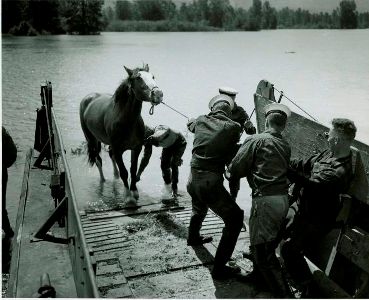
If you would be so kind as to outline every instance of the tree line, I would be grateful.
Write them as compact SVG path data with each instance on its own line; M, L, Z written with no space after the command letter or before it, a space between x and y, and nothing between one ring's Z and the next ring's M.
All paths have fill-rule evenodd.
M236 8L231 5L229 0L195 0L191 3L182 2L178 7L170 0L142 0L138 1L122 0L117 0L114 8L107 8L104 14L109 21L108 27L116 21L167 21L188 22L224 30L252 30L286 28L317 28L340 29L369 28L369 12L363 13L358 13L356 9L356 4L354 0L342 0L339 5L332 13L312 13L307 10L298 9L294 10L287 8L277 10L270 5L269 1L253 0L252 6L248 9L240 8Z
M70 33L71 34L92 34L100 32L105 26L103 22L103 9L104 0L2 0L2 33L8 33L16 35L58 34Z
M314 13L301 9L294 10L287 8L277 10L270 5L269 1L253 0L252 6L248 9L232 6L229 0L195 0L191 3L183 2L177 6L173 0L117 0L113 6L104 6L104 0L2 0L2 32L22 35L75 33L76 34L93 34L102 31L170 31L236 30L255 31L263 29L292 28L317 28L340 29L369 28L369 12L357 13L355 0L342 0L337 8L330 13Z

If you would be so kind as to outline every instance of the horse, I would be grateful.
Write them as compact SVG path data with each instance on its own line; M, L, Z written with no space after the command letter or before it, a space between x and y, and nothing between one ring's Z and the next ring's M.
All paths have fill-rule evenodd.
M96 165L99 171L101 183L105 181L104 175L102 169L102 160L100 156L101 148L102 143L109 146L109 155L112 161L115 178L121 178L124 184L125 189L124 196L127 201L127 206L136 206L139 196L136 185L137 179L136 177L138 158L142 148L144 140L144 123L141 115L142 105L143 101L149 102L153 105L157 105L163 101L163 93L158 87L153 76L149 71L149 66L146 64L141 68L130 69L125 66L124 67L128 75L118 87L113 95L109 94L94 93L90 94L83 98L80 104L80 118L81 126L87 142L87 147L88 161L91 166ZM130 175L131 179L130 188L128 184L128 173L123 161L122 155L126 150L131 150L131 160Z

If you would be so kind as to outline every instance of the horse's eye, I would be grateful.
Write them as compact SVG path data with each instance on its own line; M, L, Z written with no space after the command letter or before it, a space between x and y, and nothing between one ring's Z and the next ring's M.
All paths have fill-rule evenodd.
M151 77L155 80L155 76Z

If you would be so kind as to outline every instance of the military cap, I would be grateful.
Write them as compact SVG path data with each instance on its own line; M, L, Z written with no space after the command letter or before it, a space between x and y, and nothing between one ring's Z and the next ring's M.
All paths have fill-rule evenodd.
M238 91L230 87L221 87L220 86L219 91L220 94L224 94L230 96L234 96L238 94Z
M219 94L221 95L217 95L210 100L209 105L209 109L212 110L212 109L216 103L221 102L227 102L230 106L231 110L233 110L234 106L234 100L230 97L224 94Z
M266 106L265 107L265 116L267 116L271 113L279 113L284 115L288 118L291 114L291 112L289 108L286 105L278 103L273 103Z

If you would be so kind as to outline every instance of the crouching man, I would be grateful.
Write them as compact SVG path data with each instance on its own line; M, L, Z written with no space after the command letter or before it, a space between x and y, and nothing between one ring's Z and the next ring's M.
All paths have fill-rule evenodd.
M152 153L152 146L161 147L163 148L161 156L161 164L162 176L165 183L162 198L167 199L172 197L176 198L178 195L179 167L182 163L182 157L186 148L187 143L184 136L180 133L173 130L165 125L159 125L154 128L151 128L145 125L145 133L144 152L137 174L137 180L140 180L141 175L148 164Z
M212 273L212 277L217 280L227 279L240 272L239 268L225 265L230 259L234 250L239 234L243 225L243 221L244 213L232 198L223 185L223 173L225 169L225 165L231 160L241 132L241 127L235 122L230 119L232 108L233 110L234 102L229 96L223 95L219 95L212 98L209 104L211 112L207 115L202 115L195 120L191 120L188 124L188 129L195 134L192 153L191 167L191 171L187 187L188 192L192 198L192 217L190 221L187 244L191 246L196 246L212 241L212 237L205 237L200 235L200 230L209 208L223 220L225 225L216 253Z

